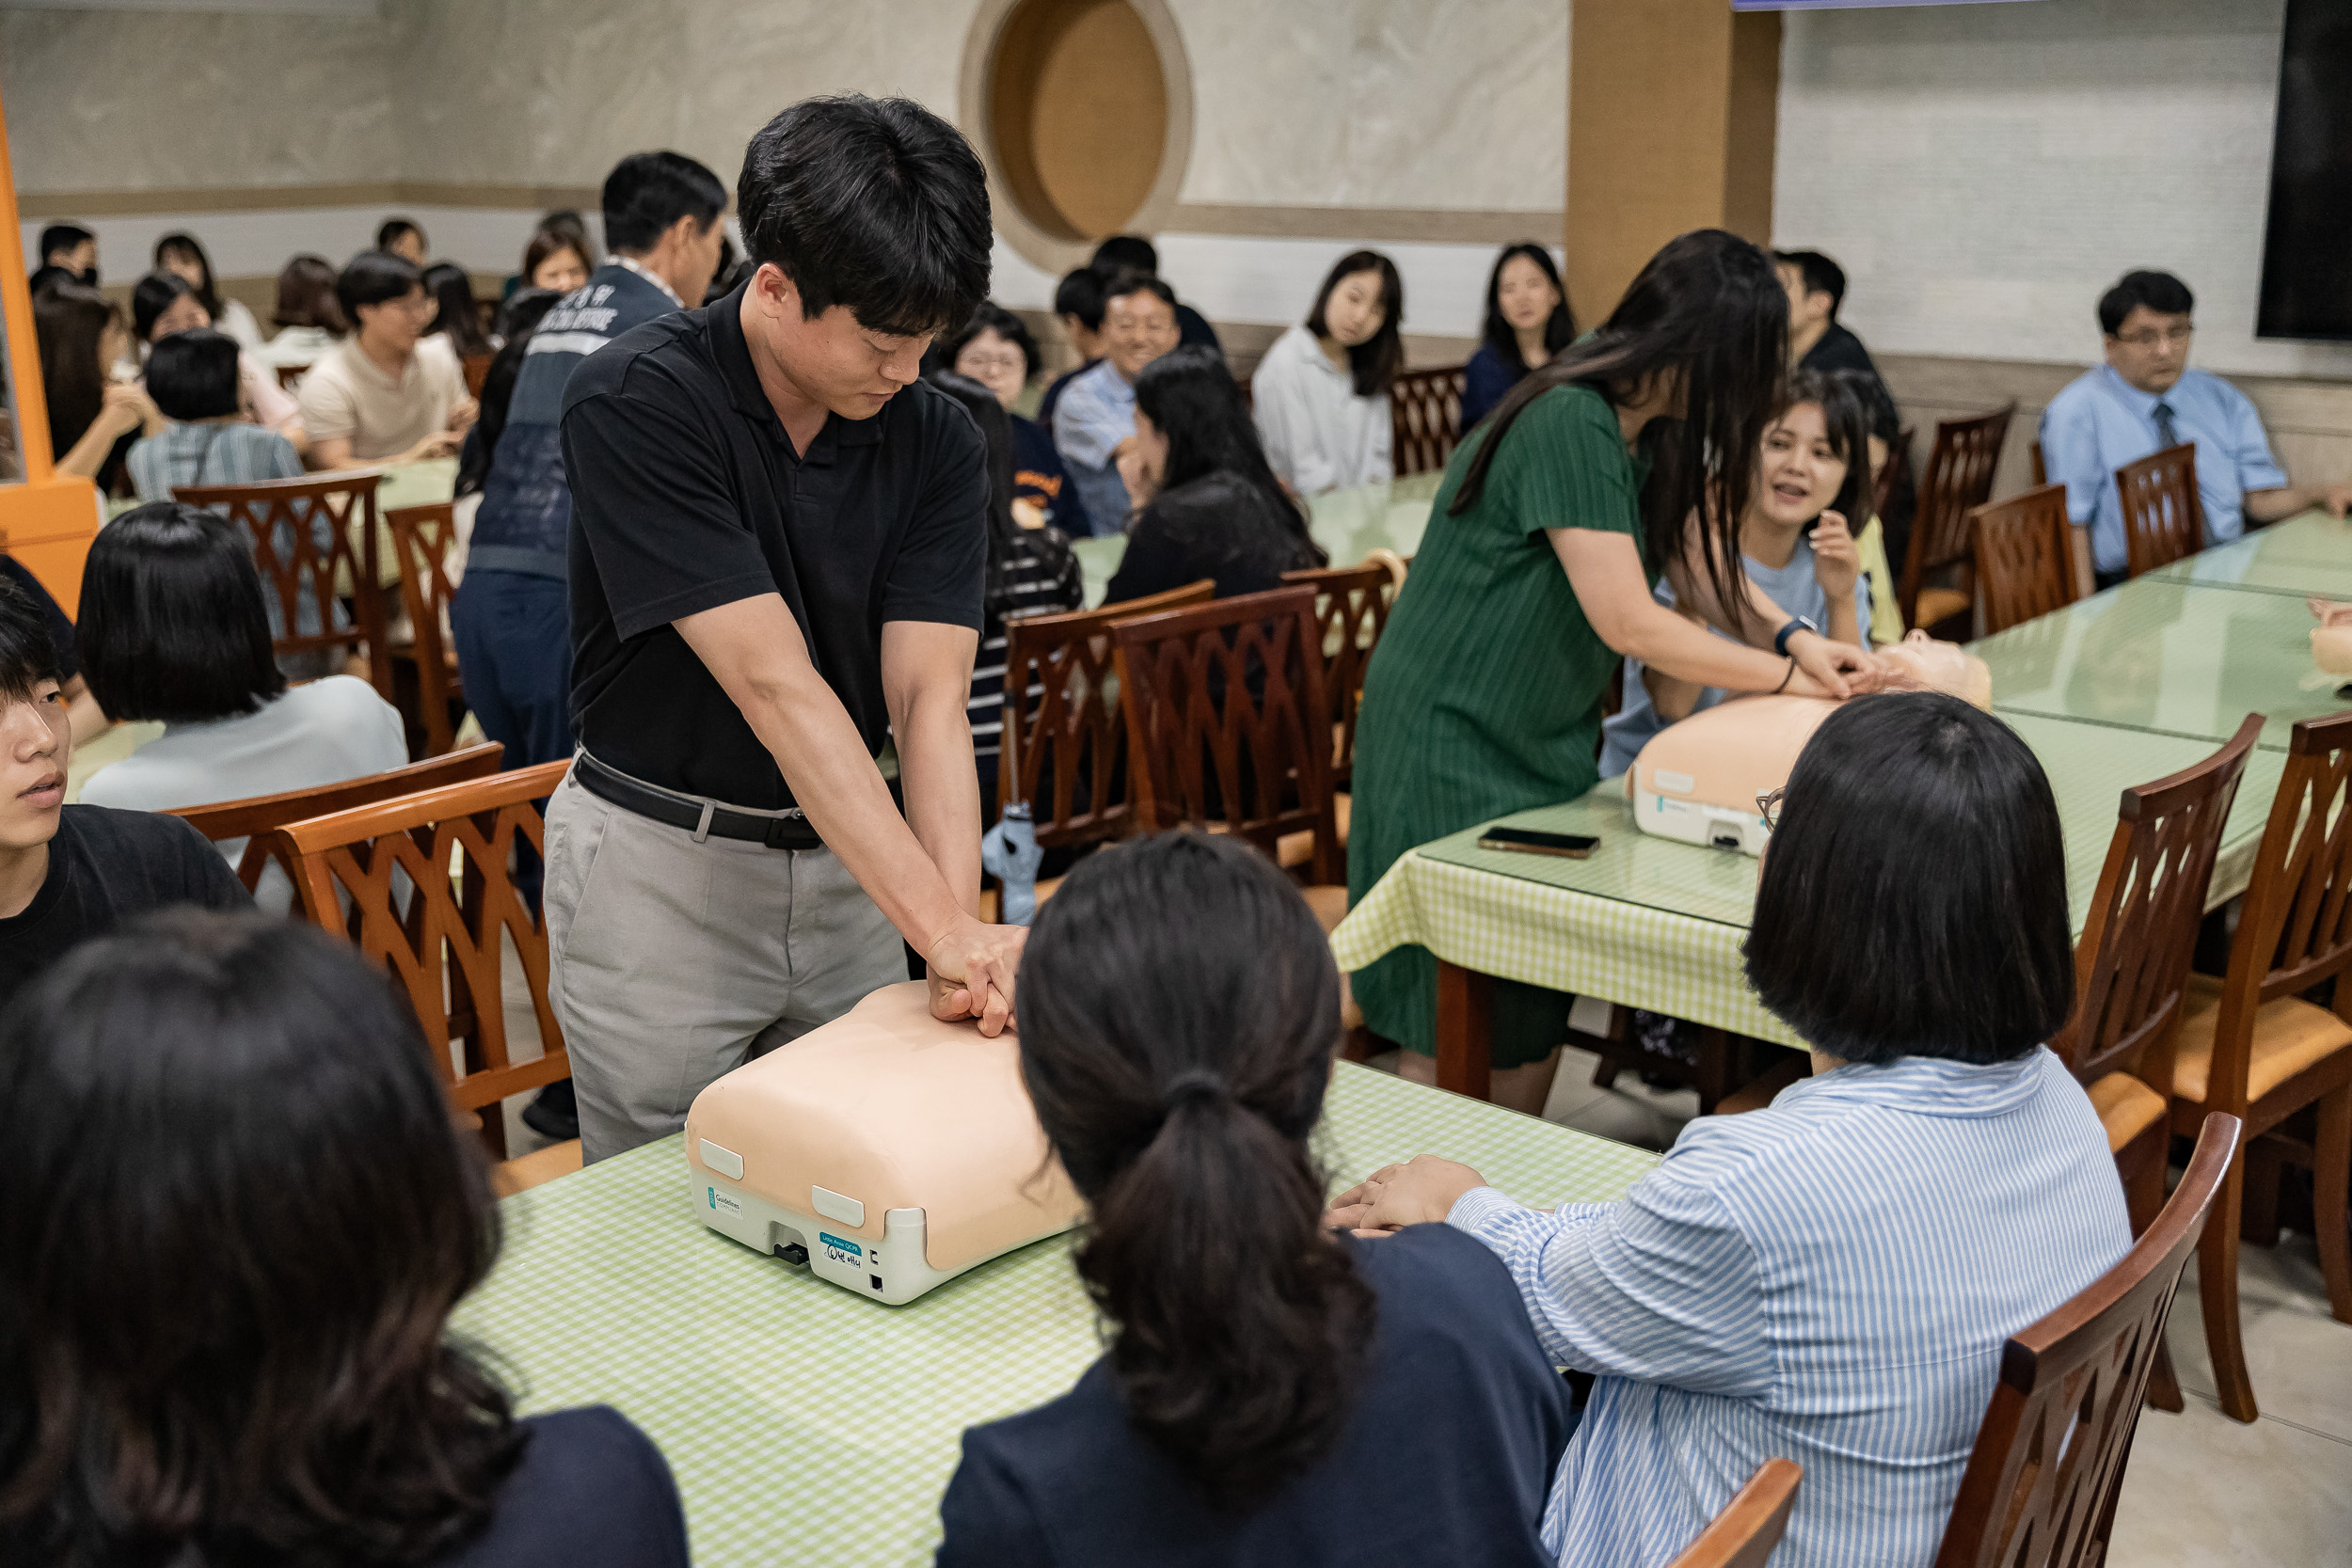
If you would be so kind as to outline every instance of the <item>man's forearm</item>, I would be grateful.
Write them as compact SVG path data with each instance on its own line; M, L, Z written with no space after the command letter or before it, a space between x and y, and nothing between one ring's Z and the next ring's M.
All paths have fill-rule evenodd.
M977 915L980 877L980 802L968 717L963 705L934 698L927 704L918 700L915 711L895 721L907 819L915 837L965 912Z
M2246 515L2254 521L2265 524L2280 520L2323 504L2326 493L2325 485L2289 486L2243 493L2243 509Z

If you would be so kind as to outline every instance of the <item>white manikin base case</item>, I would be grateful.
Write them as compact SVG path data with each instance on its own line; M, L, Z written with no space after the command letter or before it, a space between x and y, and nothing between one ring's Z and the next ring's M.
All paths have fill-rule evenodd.
M1768 834L1756 805L1757 795L1786 784L1800 752L1836 705L1823 699L1778 694L1734 698L1668 726L1646 742L1626 778L1636 824L1645 833L1760 856Z
M688 1170L697 1214L710 1228L767 1254L800 1248L815 1275L887 1305L902 1305L990 1259L1071 1228L1084 1207L1050 1153L1020 1077L1016 1037L981 1037L974 1024L943 1022L930 1017L926 986L918 981L878 990L845 1015L720 1078L696 1096L685 1132Z

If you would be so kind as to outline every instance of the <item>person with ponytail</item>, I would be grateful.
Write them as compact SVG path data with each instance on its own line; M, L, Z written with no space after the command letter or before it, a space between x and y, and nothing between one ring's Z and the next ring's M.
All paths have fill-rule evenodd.
M1592 789L1608 682L1628 656L1670 677L1734 692L1788 690L1844 697L1878 683L1874 656L1787 614L1743 575L1740 524L1785 369L1788 304L1768 254L1725 230L1700 230L1676 238L1646 263L1600 328L1524 376L1451 456L1410 575L1367 668L1359 724L1348 887L1359 901L1407 849L1515 812L1573 799ZM1494 1100L1537 1113L1548 1095L1571 997L1501 979L1494 984L1491 1035ZM1373 1032L1404 1046L1404 1075L1434 1083L1436 959L1420 946L1397 949L1354 975L1354 993ZM1661 575L1673 585L1678 610L1651 596Z
M1261 854L1233 839L1179 832L1136 841L1083 861L1041 911L1024 956L1017 1031L1024 1076L1052 1150L1092 1208L1075 1264L1105 1323L1110 1349L1066 1396L1036 1410L965 1433L962 1461L944 1498L940 1568L1114 1563L1129 1568L1344 1562L1361 1568L1454 1562L1549 1567L1536 1529L1544 1496L1573 1424L1566 1386L1541 1353L1502 1265L1473 1240L1440 1225L1371 1241L1321 1228L1326 1179L1311 1150L1340 1030L1340 985L1321 927L1295 887Z

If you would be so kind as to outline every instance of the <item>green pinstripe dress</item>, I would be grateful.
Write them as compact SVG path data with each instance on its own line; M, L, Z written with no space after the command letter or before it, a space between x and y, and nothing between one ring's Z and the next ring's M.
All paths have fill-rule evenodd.
M1554 526L1624 532L1642 544L1638 499L1647 464L1629 455L1613 408L1593 389L1572 385L1546 391L1524 408L1495 455L1477 505L1459 517L1447 515L1464 471L1487 432L1477 430L1453 454L1406 587L1367 668L1358 737L1349 854L1349 902L1359 901L1406 849L1510 813L1569 800L1594 786L1601 700L1620 659L1591 628L1544 531ZM1403 947L1351 976L1370 1030L1427 1055L1435 1051L1436 961L1426 948ZM1506 980L1494 986L1492 1065L1501 1069L1538 1062L1564 1039L1568 995Z

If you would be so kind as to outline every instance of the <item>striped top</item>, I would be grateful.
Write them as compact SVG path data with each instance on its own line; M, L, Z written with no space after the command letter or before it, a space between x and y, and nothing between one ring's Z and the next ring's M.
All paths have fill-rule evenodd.
M154 436L143 437L131 448L125 463L136 495L143 503L169 499L176 486L246 485L259 482L304 478L303 462L286 437L249 422L173 422Z
M1601 1374L1549 1493L1543 1536L1563 1565L1651 1568L1673 1559L1768 1456L1792 1458L1806 1470L1774 1568L1924 1568L1933 1559L1996 1378L2002 1342L2088 1286L2125 1254L2131 1239L2120 1183L2097 1114L2058 1058L2042 1049L2015 1061L1984 1067L1914 1056L1883 1067L1850 1065L1791 1085L1766 1111L1692 1121L1663 1161L1615 1203L1525 1210L1488 1187L1463 1196L1448 1221L1488 1243L1506 1261L1545 1348L1562 1364Z
M1080 609L1084 598L1081 563L1066 546L1052 553L1037 536L1024 530L1014 536L1004 574L1005 591L1000 601L992 601L985 609L985 622L975 663L967 709L976 757L985 781L993 783L1001 748L1003 687L1007 661L1006 621L1019 616ZM993 789L983 795L983 814L994 818ZM1026 695L1034 699L1042 696L1042 687L1032 681Z

